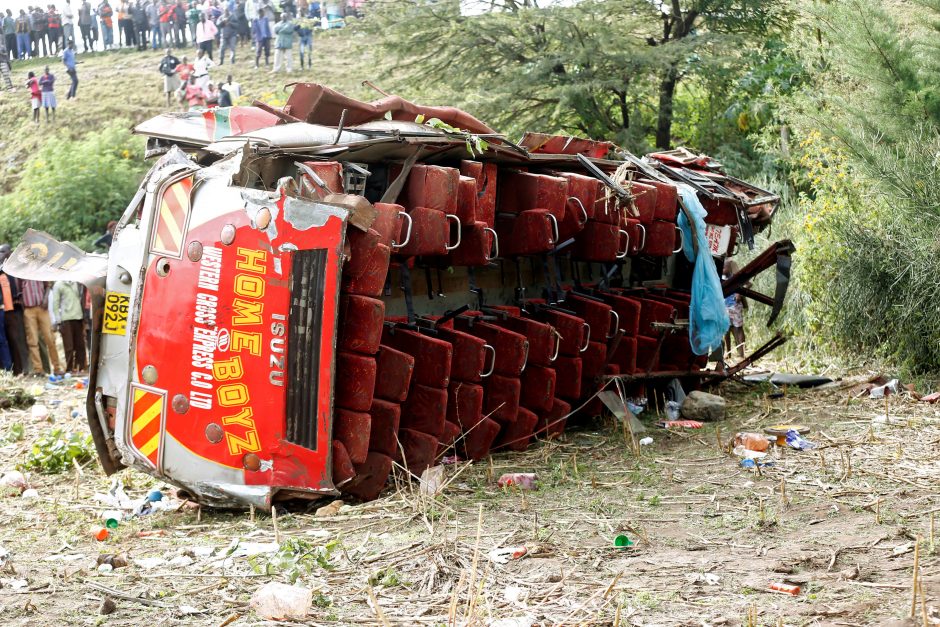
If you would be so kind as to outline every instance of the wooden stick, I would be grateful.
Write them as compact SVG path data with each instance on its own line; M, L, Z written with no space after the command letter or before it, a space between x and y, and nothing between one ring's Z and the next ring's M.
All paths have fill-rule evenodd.
M912 580L912 598L911 603L910 618L914 618L917 607L918 583L919 557L919 543L920 539L918 535L915 541L914 560Z
M881 524L880 508L880 504L881 500L880 498L881 497L877 498L875 502L875 506L876 524Z
M481 502L478 507L478 519L475 544L470 576L468 590L468 600L466 614L465 618L472 623L472 614L475 603L476 596L474 592L474 587L479 560L479 549L482 530L483 512L483 506Z
M930 512L929 535L929 539L931 552L934 548L934 538L935 520L935 516L934 512Z
M926 607L926 598L924 593L922 584L922 580L918 580L918 587L921 599L921 613L922 617L923 627L929 627L929 623L928 618Z
M781 478L780 487L780 491L782 506L783 508L787 508L788 505L787 501L786 488L786 480L783 478Z
M250 522L254 523L255 519L255 508L254 504L249 504L249 510Z
M725 452L722 442L721 437L721 432L720 425L716 425L716 439L718 450L723 453Z
M280 537L277 519L277 513L276 506L272 505L272 509L271 511L273 528L275 540L275 543L280 544Z
M373 610L378 620L386 627L390 627L390 623L384 614L378 602L371 585L367 589L368 596L372 603Z

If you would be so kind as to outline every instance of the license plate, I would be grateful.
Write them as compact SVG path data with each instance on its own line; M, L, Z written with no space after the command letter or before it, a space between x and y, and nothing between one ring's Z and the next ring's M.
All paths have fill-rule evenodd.
M103 333L107 334L122 335L126 335L126 328L129 306L129 295L110 292L106 294L103 329Z

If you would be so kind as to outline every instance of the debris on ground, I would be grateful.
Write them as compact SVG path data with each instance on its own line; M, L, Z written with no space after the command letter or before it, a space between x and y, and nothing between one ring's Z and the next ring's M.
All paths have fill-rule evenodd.
M312 592L309 588L284 584L276 582L270 582L261 587L252 595L249 605L260 618L267 620L288 620L305 618L311 609L312 601Z
M534 473L505 473L498 478L497 482L497 486L502 488L515 487L524 490L536 490L538 487L538 476Z

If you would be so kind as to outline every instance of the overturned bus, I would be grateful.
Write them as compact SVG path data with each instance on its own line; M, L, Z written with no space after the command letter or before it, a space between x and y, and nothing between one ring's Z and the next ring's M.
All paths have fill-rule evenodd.
M93 358L87 410L98 453L107 473L128 465L171 482L207 505L270 507L274 500L344 494L368 500L380 495L395 465L417 475L446 456L478 461L498 449L523 450L535 439L557 437L570 417L602 412L597 393L612 384L622 394L643 397L655 382L677 378L690 385L736 372L709 370L707 353L720 347L727 322L703 345L700 275L711 278L719 300L736 291L779 312L786 291L792 245L780 241L721 283L715 269L770 223L780 198L723 172L719 163L681 149L638 158L609 143L533 133L514 143L458 109L417 105L393 96L366 104L318 85L297 84L283 109L261 104L160 116L138 126L157 160L118 222L108 256L89 254L32 231L4 267L15 276L83 281L94 293ZM755 274L773 266L778 274L775 295L763 295L746 287ZM779 335L736 369L781 343Z

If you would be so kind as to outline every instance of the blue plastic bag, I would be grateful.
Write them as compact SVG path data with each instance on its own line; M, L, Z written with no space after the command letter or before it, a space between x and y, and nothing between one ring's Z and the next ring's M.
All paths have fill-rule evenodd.
M680 184L679 190L683 203L693 219L698 247L698 254L694 253L692 228L684 212L680 211L677 221L683 236L683 251L688 260L694 264L691 292L691 299L689 319L689 333L691 348L696 355L708 354L721 347L723 339L729 328L730 324L720 280L705 234L706 226L704 220L707 213L701 204L693 188Z

